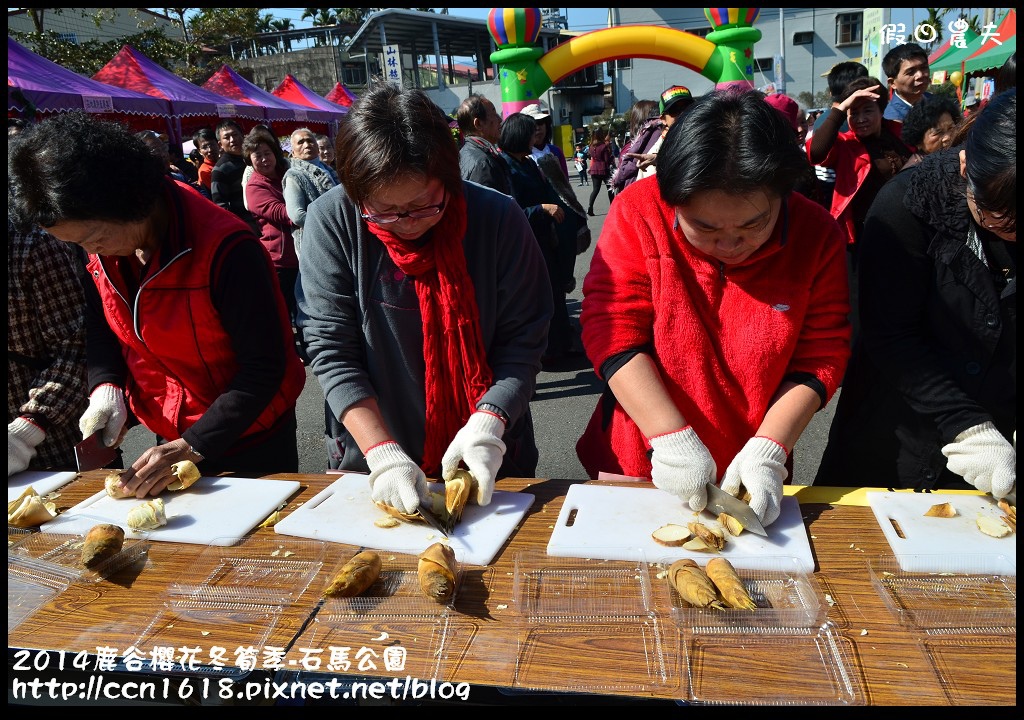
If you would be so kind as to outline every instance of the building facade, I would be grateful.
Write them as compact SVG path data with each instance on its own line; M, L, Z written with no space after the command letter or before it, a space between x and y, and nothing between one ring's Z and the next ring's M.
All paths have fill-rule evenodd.
M168 38L183 40L183 32L177 21L168 16L143 8L53 8L44 10L43 32L53 31L64 39L75 44L91 41L106 42L160 27ZM8 31L30 33L37 30L27 10L19 9L8 12Z

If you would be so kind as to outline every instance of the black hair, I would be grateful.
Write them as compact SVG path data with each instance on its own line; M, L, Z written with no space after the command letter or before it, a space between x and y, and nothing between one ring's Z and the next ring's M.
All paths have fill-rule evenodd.
M135 222L147 217L152 211L165 187L166 169L165 162L153 154L147 145L121 124L98 119L81 110L58 114L25 130L9 147L8 162L9 192L9 213L17 222L19 229L26 230L35 225L47 228L64 221L99 220L118 222ZM103 173L102 182L97 181L96 168L115 167L117 172Z
M657 179L662 198L671 205L684 205L695 194L712 189L738 194L766 189L780 196L788 195L807 174L808 160L796 142L795 131L781 113L767 103L764 94L755 90L743 91L714 91L696 99L694 104L670 129L659 152Z
M242 151L244 163L248 166L252 166L251 154L262 144L268 145L275 156L276 162L275 170L279 175L283 175L290 165L281 147L280 141L269 129L261 125L257 125L243 138Z
M878 105L880 110L884 111L888 103L889 95L886 84L875 78L867 76L863 76L855 79L847 84L840 96L839 102L843 102L858 90L870 88L874 86L878 86L876 93L878 97L875 101Z
M1006 60L999 70L995 80L995 92L999 93L1015 87L1016 83L1016 63L1015 58L1016 54L1014 51Z
M339 178L351 199L360 204L377 191L401 178L418 176L439 179L450 194L462 193L462 180L459 162L459 149L449 126L449 118L422 90L398 87L390 83L382 83L362 95L342 118L335 147Z
M192 137L193 143L197 148L201 141L208 141L215 145L217 144L218 140L217 134L212 128L204 127L197 130Z
M240 135L244 137L245 133L240 124L236 121L232 119L223 119L216 127L215 132L216 140L220 140L222 130L230 127L236 129Z
M499 145L504 151L510 153L530 153L532 146L532 139L538 122L530 116L518 112L508 115L501 124Z
M962 114L958 103L949 96L941 95L933 95L925 97L915 105L911 107L903 121L901 131L901 138L904 143L919 148L927 131L935 126L943 114L948 113L956 125L962 120Z
M867 77L869 74L867 67L861 63L854 61L845 61L836 64L829 72L827 78L827 82L830 94L835 102L839 102L843 91L850 82L859 77Z
M1004 218L1000 228L1010 232L1015 231L1016 199L1016 92L1014 87L991 98L985 107L976 114L963 145L965 156L965 173L968 186L974 194L975 202L983 211L1000 214Z
M928 52L918 44L914 43L904 43L893 48L883 57L881 65L882 70L886 78L893 79L897 77L904 61L917 59L923 59L927 64L928 58Z
M487 104L494 104L486 97L479 94L471 94L460 104L455 113L459 128L463 134L471 134L475 131L474 120L479 120L483 121L487 115Z

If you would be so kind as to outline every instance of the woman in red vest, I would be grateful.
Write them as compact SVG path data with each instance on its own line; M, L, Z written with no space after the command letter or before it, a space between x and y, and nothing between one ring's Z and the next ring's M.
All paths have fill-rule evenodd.
M90 403L79 424L84 438L100 430L106 446L118 446L133 416L158 438L122 476L121 485L139 498L160 493L173 479L171 464L187 459L197 463L204 476L227 472L250 475L298 471L295 406L306 376L292 340L290 322L269 255L245 222L167 176L162 161L122 126L78 112L60 115L30 128L31 142L19 143L9 151L10 212L20 227L41 226L60 240L82 246L89 253L87 268L93 282L86 285ZM118 168L97 177L94 167ZM68 151L77 161L67 164Z

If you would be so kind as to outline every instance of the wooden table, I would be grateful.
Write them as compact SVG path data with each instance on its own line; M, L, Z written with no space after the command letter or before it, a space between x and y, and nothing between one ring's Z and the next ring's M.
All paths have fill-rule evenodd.
M170 585L188 574L205 547L154 541L145 568L132 568L94 584L75 583L9 634L9 691L13 680L52 677L58 659L64 658L65 672L78 669L82 677L103 675L108 683L150 677L157 683L155 701L218 704L301 704L279 690L276 699L268 683L289 684L291 694L333 683L336 693L364 680L403 682L409 674L424 683L435 680L432 699L427 685L399 686L396 702L388 689L376 702L422 704L437 700L442 689L456 703L544 704L557 702L680 704L692 699L737 698L740 702L762 703L776 696L801 698L812 704L943 705L977 703L1016 704L1015 627L937 637L897 622L870 582L867 563L891 551L869 508L816 501L809 492L798 495L819 570L814 574L829 604L830 634L821 641L796 635L724 638L681 628L672 619L665 583L651 569L654 614L627 622L607 618L554 619L550 624L523 619L516 610L514 558L541 557L571 480L505 479L498 486L507 491L525 491L537 497L525 519L490 567L465 566L453 613L404 618L396 615L355 618L349 623L318 606L325 575L318 577L290 604L267 610L274 627L250 629L262 647L256 648L258 661L251 675L234 668L232 690L218 698L218 682L230 672L235 645L252 641L247 637L221 637L226 627L195 633L195 624L184 621L175 629L166 594ZM125 674L123 664L69 668L76 653L92 662L102 659L97 647L119 656L139 637L151 637L160 623L160 643L174 648L196 648L197 667ZM814 677L829 673L830 662L807 664L803 646L815 642L840 654L848 664L830 681L844 689L836 697ZM103 471L87 473L61 490L58 507L64 510L91 496L102 481ZM330 484L333 475L272 475L301 481L300 491L288 500L286 514ZM359 549L326 543L322 573L328 573ZM210 635L228 649L229 668L213 670L208 661ZM382 669L385 651L398 641L407 655L401 671ZM193 696L161 698L159 682L183 683ZM359 698L305 698L304 704L359 704ZM255 529L252 538L296 540L275 534L271 528ZM637 660L636 647L656 647L661 656ZM331 656L329 648L350 647L349 654ZM533 644L539 629L544 642Z

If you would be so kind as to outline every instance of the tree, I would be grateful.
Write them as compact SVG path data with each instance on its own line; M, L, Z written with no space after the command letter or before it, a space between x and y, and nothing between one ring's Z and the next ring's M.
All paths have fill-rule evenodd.
M295 28L290 18L286 18L274 20L271 24L272 24L274 30L283 33ZM292 42L290 38L282 37L284 52L290 52L292 48Z
M951 8L925 8L927 15L926 19L921 22L918 27L925 26L929 27L931 31L930 35L933 39L931 44L936 46L940 44L944 37L943 19L949 12Z

